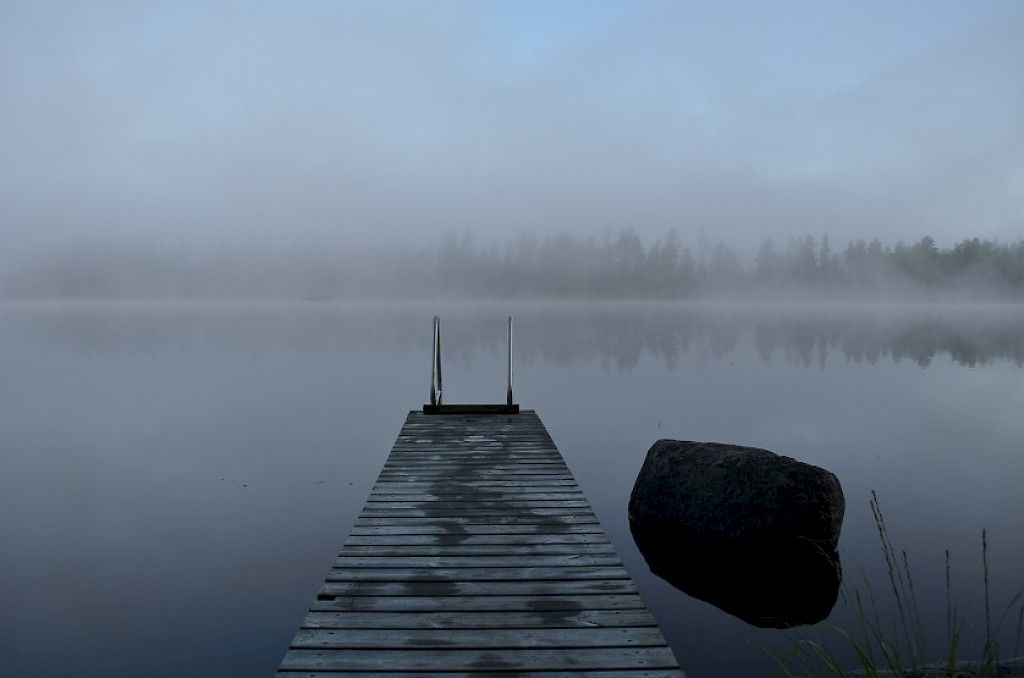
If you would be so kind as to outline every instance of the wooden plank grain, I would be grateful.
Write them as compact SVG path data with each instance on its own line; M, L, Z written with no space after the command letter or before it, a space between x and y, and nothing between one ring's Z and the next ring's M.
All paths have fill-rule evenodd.
M571 669L597 670L608 669L641 669L645 668L670 669L677 666L674 656L666 646L652 647L541 649L411 649L373 650L341 649L331 650L289 649L281 665L282 670L339 670L372 672L380 670L435 671L439 670L496 671Z
M512 493L501 493L481 491L471 492L469 488L453 488L449 486L450 492L443 492L414 494L389 492L382 494L375 492L370 495L368 501L376 503L383 502L439 502L443 503L456 502L515 502L538 501L579 502L585 500L581 491L546 492L523 491ZM439 486L438 490L445 489Z
M549 534L468 534L446 531L439 534L413 535L406 534L394 535L363 535L354 533L346 540L345 545L382 546L386 545L409 546L419 545L446 546L464 545L469 546L491 545L514 546L548 544L611 544L604 533L590 534L557 533Z
M529 409L516 414L427 414L411 412L350 534L345 541L278 669L282 675L371 674L381 676L418 675L523 675L680 676L678 663L587 501L539 418Z
M315 610L308 612L302 623L302 628L369 629L462 629L587 628L656 626L655 620L646 609L618 610L504 611L498 612L480 611L391 612L369 611L327 611Z
M386 596L337 596L327 600L314 599L309 610L405 612L479 611L485 612L514 611L524 612L557 611L635 609L645 609L642 601L637 594L570 594L564 595L504 595L486 596L482 595Z
M630 577L623 566L589 566L536 567L495 566L495 567L430 568L425 574L436 580L465 581L496 581L539 580L554 579L559 580L596 579L626 579ZM325 581L397 581L402 582L418 580L424 577L424 569L416 568L382 567L376 568L354 567L339 567L330 569Z
M412 480L379 482L374 485L373 491L386 491L417 492L428 491L441 486L455 485L464 488L469 488L485 490L520 490L538 487L543 488L567 488L578 489L576 482L570 478L554 479L541 478L536 480L527 478L516 480L475 480L459 481L441 480L433 482ZM563 491L551 489L541 491Z
M594 517L594 513L590 508L581 506L533 507L504 508L500 506L489 506L482 508L461 508L454 506L432 508L428 506L424 508L368 508L359 513L359 518L476 518L484 521L491 518L537 518L571 516L579 516Z
M524 596L637 593L636 585L629 579L604 580L600 579L557 580L479 581L462 581L452 578L441 578L428 571L419 579L412 578L398 582L359 581L355 582L325 582L317 596L318 603L333 598L348 596L497 596Z
M340 632L336 629L322 628L300 629L291 644L291 648L329 648L384 649L399 647L410 649L436 649L440 647L451 649L484 648L496 649L511 648L560 648L664 646L664 639L656 627L639 627L500 629L354 629Z
M402 525L367 525L354 527L350 533L352 539L357 536L445 536L456 534L463 538L486 535L527 536L535 535L544 536L557 536L575 534L593 534L605 537L603 529L596 523L573 524L567 523L552 524L543 522L530 524L497 524L459 523L454 525L434 524L418 525L414 524Z
M623 563L616 555L584 555L572 554L563 555L473 556L394 556L389 557L359 556L340 556L335 559L335 567L365 567L369 568L388 567L414 568L463 567L551 567L574 566L586 567L601 566L619 566Z
M499 533L502 528L517 530L554 533L566 531L571 527L600 528L599 522L593 513L548 516L527 514L511 516L505 515L453 516L426 517L422 516L359 516L353 529L394 528L429 528L433 533L442 532L452 534L468 534L477 529L482 533L487 533L494 528L499 528L495 533Z
M363 545L346 544L342 547L341 556L366 556L389 557L414 556L504 556L537 555L615 555L614 549L610 542L595 544L566 544L562 543L548 544L475 544L467 545L461 544Z
M426 675L436 678L479 678L483 676L513 678L685 678L685 674L679 669L639 669L635 670L606 670L590 671L586 670L552 671L527 671L517 670L513 672L447 671L430 671L428 675L423 672L375 671L371 674L375 678L422 678ZM279 670L278 675L293 678L328 678L349 675L365 675L363 671L330 670L332 671Z
M365 503L366 510L425 508L445 509L471 509L479 507L488 508L517 509L552 508L579 508L590 509L589 503L584 499L499 500L473 499L460 499L456 500L440 499L419 501L415 500L406 501L400 500L380 500L372 498Z

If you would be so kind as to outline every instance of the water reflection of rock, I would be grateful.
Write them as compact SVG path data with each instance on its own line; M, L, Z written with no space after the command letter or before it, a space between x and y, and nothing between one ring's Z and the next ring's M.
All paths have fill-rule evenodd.
M817 623L827 617L836 603L841 581L841 568L838 553L826 551L816 544L797 545L791 544L754 547L643 530L630 523L634 539L652 572L688 595L709 603L757 627L782 628Z

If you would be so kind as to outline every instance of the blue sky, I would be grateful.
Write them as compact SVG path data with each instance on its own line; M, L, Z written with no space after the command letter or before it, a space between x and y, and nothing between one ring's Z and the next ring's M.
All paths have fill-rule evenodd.
M125 243L159 248L322 247L366 242L429 241L445 230L471 228L484 240L521 229L599 234L605 229L629 226L652 238L676 227L686 240L703 233L744 249L764 238L828 232L836 243L852 238L916 239L928 233L944 243L974 235L1013 239L1024 237L1024 8L1020 2L782 3L415 2L133 3L1 2L0 10L0 230L8 257L84 243Z

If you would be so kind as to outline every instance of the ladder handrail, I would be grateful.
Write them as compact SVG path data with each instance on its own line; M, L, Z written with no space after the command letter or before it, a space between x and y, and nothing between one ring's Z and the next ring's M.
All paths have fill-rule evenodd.
M436 314L433 318L433 344L431 374L430 396L429 403L433 408L443 405L441 346L441 326L440 319ZM510 408L514 406L513 383L513 315L507 315L507 377L506 406Z
M438 405L442 404L442 386L441 363L441 345L440 322L439 317L435 315L433 319L433 345L432 368L430 399L430 405Z
M513 358L512 341L513 321L513 316L510 314L507 319L507 345L508 353L507 376L507 406L513 406Z

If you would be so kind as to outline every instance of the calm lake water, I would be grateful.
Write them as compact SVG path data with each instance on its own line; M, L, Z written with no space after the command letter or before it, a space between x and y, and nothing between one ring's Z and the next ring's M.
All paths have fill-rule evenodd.
M406 416L429 394L430 316L443 316L446 399L453 401L498 401L504 398L504 314L516 313L517 400L539 413L589 498L689 676L774 675L768 651L784 653L798 638L835 638L828 625L851 627L851 612L840 599L825 625L784 630L756 628L652 575L629 532L625 505L650 443L664 437L761 446L832 470L843 484L848 507L839 548L845 573L872 586L884 620L891 618L891 595L868 501L876 489L896 546L907 550L926 633L940 654L946 619L944 549L951 550L954 596L968 613L967 654L978 652L984 628L980 530L987 529L995 622L1024 578L1024 307L570 304L431 306L297 302L257 303L4 305L0 314L0 674L266 675L272 673L352 524ZM1009 653L1018 618L1015 607L998 633Z

